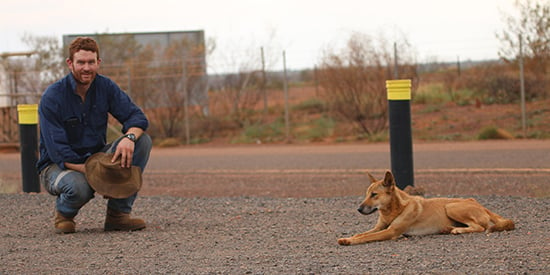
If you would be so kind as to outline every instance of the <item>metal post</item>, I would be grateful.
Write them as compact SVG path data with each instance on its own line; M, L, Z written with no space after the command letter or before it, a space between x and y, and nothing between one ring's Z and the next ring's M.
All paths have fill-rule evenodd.
M261 49L261 54L262 70L261 68L262 76L262 82L261 87L263 96L264 110L264 115L267 115L268 111L268 101L266 87L267 81L265 67L265 63L264 50L262 46Z
M394 44L394 79L399 79L398 62L397 45L395 41Z
M414 186L413 160L412 143L411 117L410 113L411 85L411 80L388 80L386 83L388 97L389 111L390 137L391 165L394 176L398 187L402 189L409 185Z
M188 84L189 76L188 78L187 61L186 55L185 52L182 61L183 59L183 64L182 77L183 81L184 103L184 117L185 115L184 121L185 127L186 145L190 145L191 141L190 140L190 127L189 116L190 96L188 88L187 89Z
M285 127L286 141L289 142L290 140L290 134L289 117L289 113L288 84L287 74L286 61L286 54L284 50L283 52L283 67L284 71L283 80L284 91L285 119Z
M22 171L23 191L27 193L34 192L40 192L40 187L38 179L38 173L35 165L38 158L38 141L37 134L38 112L38 104L20 104L22 105L17 105L20 134L20 146Z
M525 97L524 70L523 55L522 42L522 38L521 33L518 38L519 40L519 58L520 80L520 88L521 106L522 128L523 138L526 138L526 116Z

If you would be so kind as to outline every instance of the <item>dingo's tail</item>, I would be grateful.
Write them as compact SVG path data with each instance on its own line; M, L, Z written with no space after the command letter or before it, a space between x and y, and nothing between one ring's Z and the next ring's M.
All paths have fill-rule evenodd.
M506 231L513 230L515 229L515 225L513 221L509 219L506 219L497 214L487 210L488 215L489 213L490 219L491 221L494 225L489 228L489 232L502 231Z

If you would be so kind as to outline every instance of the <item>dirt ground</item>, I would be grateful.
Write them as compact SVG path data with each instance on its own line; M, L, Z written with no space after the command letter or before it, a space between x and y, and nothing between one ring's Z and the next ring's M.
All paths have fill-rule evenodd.
M416 162L415 186L425 188L427 197L452 196L473 197L493 211L516 222L516 230L507 232L412 237L348 247L338 245L336 239L365 231L375 224L378 213L364 217L356 211L366 187L363 169L367 166L378 178L387 167L388 149L386 145L288 146L208 148L154 149L149 167L144 176L144 186L134 206L133 215L144 218L149 226L145 230L131 233L103 232L102 227L105 215L106 200L98 196L84 206L76 219L78 233L58 236L53 230L54 197L46 193L26 194L17 189L0 195L0 274L550 274L550 238L547 231L550 226L550 181L548 165L549 144L544 140L440 144L416 144L415 149ZM17 154L0 154L0 181L21 183L18 171L19 159Z

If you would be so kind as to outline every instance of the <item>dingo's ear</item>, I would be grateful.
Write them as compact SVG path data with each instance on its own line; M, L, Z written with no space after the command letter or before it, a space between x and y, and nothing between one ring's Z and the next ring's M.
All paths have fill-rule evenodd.
M395 185L395 180L393 174L392 175L391 171L386 171L384 181L382 185L385 187L390 187Z
M377 181L368 171L367 174L372 184L373 183Z

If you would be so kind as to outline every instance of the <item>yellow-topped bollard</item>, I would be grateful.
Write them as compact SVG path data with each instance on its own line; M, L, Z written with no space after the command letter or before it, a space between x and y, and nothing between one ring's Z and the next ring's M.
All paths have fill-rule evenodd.
M407 79L408 80L387 80L386 83L387 92L388 96L388 100L411 100L411 80Z
M17 105L19 128L21 159L23 187L23 192L40 192L40 187L36 165L38 158L38 136L37 132L38 116L38 104L21 104Z
M17 105L18 117L19 124L38 124L38 105L36 104L19 104L21 105Z
M413 164L412 141L411 118L410 106L412 82L410 79L405 79L401 80L387 80L386 85L388 100L390 140L391 162L392 172L396 180L397 186L402 189L409 185L414 186Z

